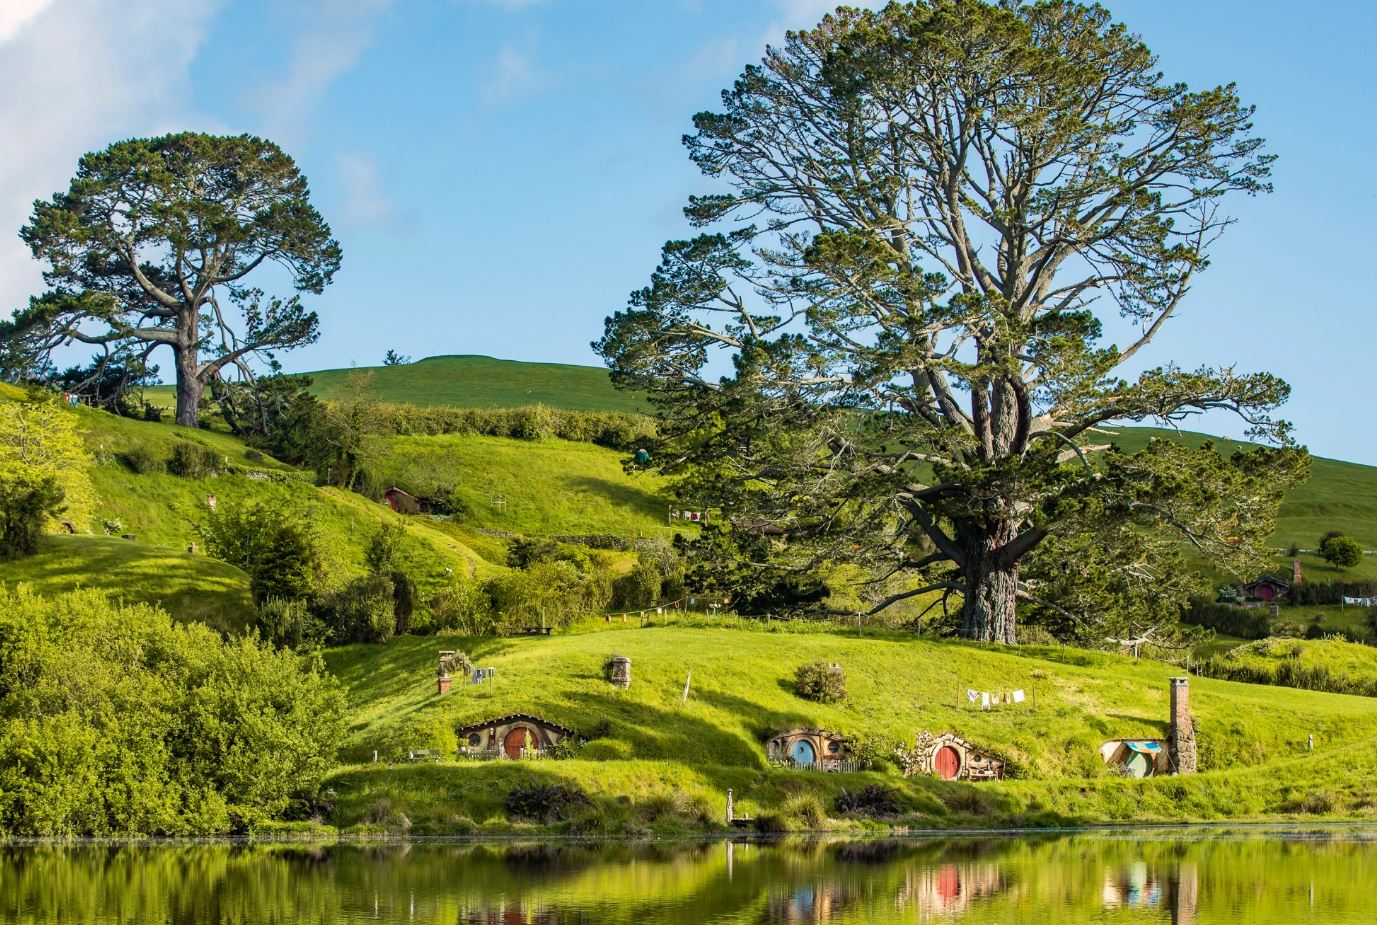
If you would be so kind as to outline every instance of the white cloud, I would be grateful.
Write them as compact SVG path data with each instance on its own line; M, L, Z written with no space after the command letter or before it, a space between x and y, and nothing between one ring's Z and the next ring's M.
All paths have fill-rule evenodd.
M124 0L0 0L5 17L0 19L0 87L0 191L0 316L6 316L41 290L40 268L15 233L28 220L34 199L45 198L66 187L81 155L120 139L208 125L194 113L191 101L189 67L204 37L219 0L149 0L135 5Z
M301 26L282 76L255 85L244 101L263 115L265 134L290 145L300 140L306 119L334 82L352 69L373 40L378 18L393 4L394 0L319 0L301 15Z
M343 154L337 160L339 179L345 196L341 213L344 224L357 226L372 224L388 218L392 213L392 205L380 187L377 163L370 157L358 154Z
M0 43L4 43L18 34L25 24L39 15L43 10L52 5L53 0L6 0L0 7Z
M500 50L491 75L480 89L480 97L487 105L497 105L518 99L537 90L545 81L531 57L508 44Z

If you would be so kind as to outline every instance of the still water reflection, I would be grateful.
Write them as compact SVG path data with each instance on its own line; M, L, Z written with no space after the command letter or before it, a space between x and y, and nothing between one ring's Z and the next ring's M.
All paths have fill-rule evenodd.
M412 922L564 925L568 923L980 923L1170 923L1174 925L1377 922L1377 831L1334 830L1188 838L1152 833L870 841L804 841L623 845L420 842L388 845L227 845L23 847L0 848L0 921L8 923L311 923Z

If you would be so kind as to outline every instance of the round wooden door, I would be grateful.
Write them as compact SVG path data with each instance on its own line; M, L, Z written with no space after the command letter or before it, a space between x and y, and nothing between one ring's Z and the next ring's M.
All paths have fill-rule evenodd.
M939 777L944 780L953 780L958 776L961 764L960 755L954 747L949 745L944 745L939 748L934 756L934 767Z
M800 739L793 744L790 749L790 756L796 764L810 764L816 761L816 753L814 747L808 740Z
M517 726L510 730L505 736L503 745L504 751L508 758L517 759L521 757L522 750L526 745L526 740L529 733L533 746L536 741L534 734L525 726Z
M1138 752L1131 752L1129 756L1124 763L1124 767L1132 778L1146 778L1152 771L1152 760L1148 755Z

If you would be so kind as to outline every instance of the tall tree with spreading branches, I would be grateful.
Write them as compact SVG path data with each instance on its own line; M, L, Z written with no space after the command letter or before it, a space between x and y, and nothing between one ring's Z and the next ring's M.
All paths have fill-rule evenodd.
M888 588L897 574L913 580L874 603L874 610L935 590L960 596L963 637L1014 643L1016 601L1030 599L1072 621L1094 620L1077 606L1102 603L1117 583L1105 581L1104 542L1117 537L1131 553L1123 580L1149 587L1181 544L1156 540L1166 530L1226 567L1245 568L1263 553L1281 490L1304 473L1304 453L1284 448L1232 456L1160 441L1132 454L1097 436L1116 421L1173 423L1190 414L1223 408L1244 418L1254 438L1289 446L1288 424L1273 417L1289 388L1274 375L1166 364L1133 374L1144 350L1178 310L1230 218L1221 210L1228 195L1266 193L1271 162L1233 85L1200 91L1165 81L1149 48L1100 8L1065 2L929 0L869 11L841 8L812 30L792 33L723 93L721 111L700 113L685 140L691 159L720 191L692 198L685 213L703 234L664 245L660 266L594 343L620 386L647 391L659 409L663 442L654 457L696 503L712 503L734 527L747 566L798 574L841 563L860 565ZM1024 573L1030 555L1044 545L1083 562ZM1122 347L1108 342L1101 325L1116 313L1129 334Z
M36 203L29 223L19 232L36 257L46 263L45 279L51 288L0 328L8 357L33 360L73 341L137 354L142 361L164 345L172 350L175 362L177 423L194 427L205 386L234 368L251 379L254 357L311 343L318 337L318 317L301 304L300 293L320 294L340 265L341 252L326 223L310 202L308 184L291 157L272 142L247 135L225 137L196 133L178 133L155 138L123 141L83 157L68 190ZM247 283L251 274L268 264L277 264L296 292L287 297L271 296Z

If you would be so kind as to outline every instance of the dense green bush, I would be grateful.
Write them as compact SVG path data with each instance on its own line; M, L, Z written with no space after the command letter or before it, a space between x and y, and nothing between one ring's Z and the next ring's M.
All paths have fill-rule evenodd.
M370 573L354 580L330 596L324 607L325 619L328 626L331 642L338 644L357 642L386 643L396 633L395 590L392 580L386 575Z
M174 445L171 457L166 464L169 472L186 478L201 479L216 475L222 464L221 457L212 448L189 442L180 441Z
M35 480L19 477L0 477L0 560L16 559L36 553L47 521L62 512L65 493L54 478L43 478Z
M639 560L636 565L626 574L619 577L613 581L610 606L617 610L637 610L653 606L661 600L662 578L654 563Z
M504 805L509 817L516 820L525 820L548 824L567 819L574 808L591 805L591 801L585 793L577 788L556 784L531 783L515 785L506 798Z
M1200 599L1194 599L1181 618L1184 623L1207 628L1222 633L1246 639L1262 639L1270 634L1270 621L1268 609L1262 606L1246 607L1219 604Z
M209 555L243 569L250 576L252 593L257 602L273 597L296 599L306 598L312 595L319 562L318 552L306 526L296 518L266 504L247 502L220 505L198 529Z
M316 791L342 739L345 703L337 683L325 673L318 659L272 649L251 638L224 640L204 625L179 625L156 607L115 603L99 593L81 591L47 597L0 588L0 836L192 835L243 832L281 816L297 800Z
M798 696L804 699L821 703L832 703L842 701L846 696L846 680L844 670L838 665L819 660L802 665L795 672L795 690Z
M589 443L624 450L653 441L656 432L654 421L649 416L622 412L597 412L575 411L536 405L513 408L461 408L445 406L424 407L400 404L373 403L381 433L401 436L452 434L467 434L531 440L553 438Z
M837 810L840 814L872 818L887 818L899 815L901 811L898 792L889 787L872 783L854 792L843 789L836 799Z
M137 474L154 474L166 471L166 462L158 452L144 443L134 443L125 450L122 456L123 460L130 470Z
M258 604L256 626L263 639L276 645L292 648L313 648L319 646L326 637L326 626L313 614L306 600L276 597L270 597Z

